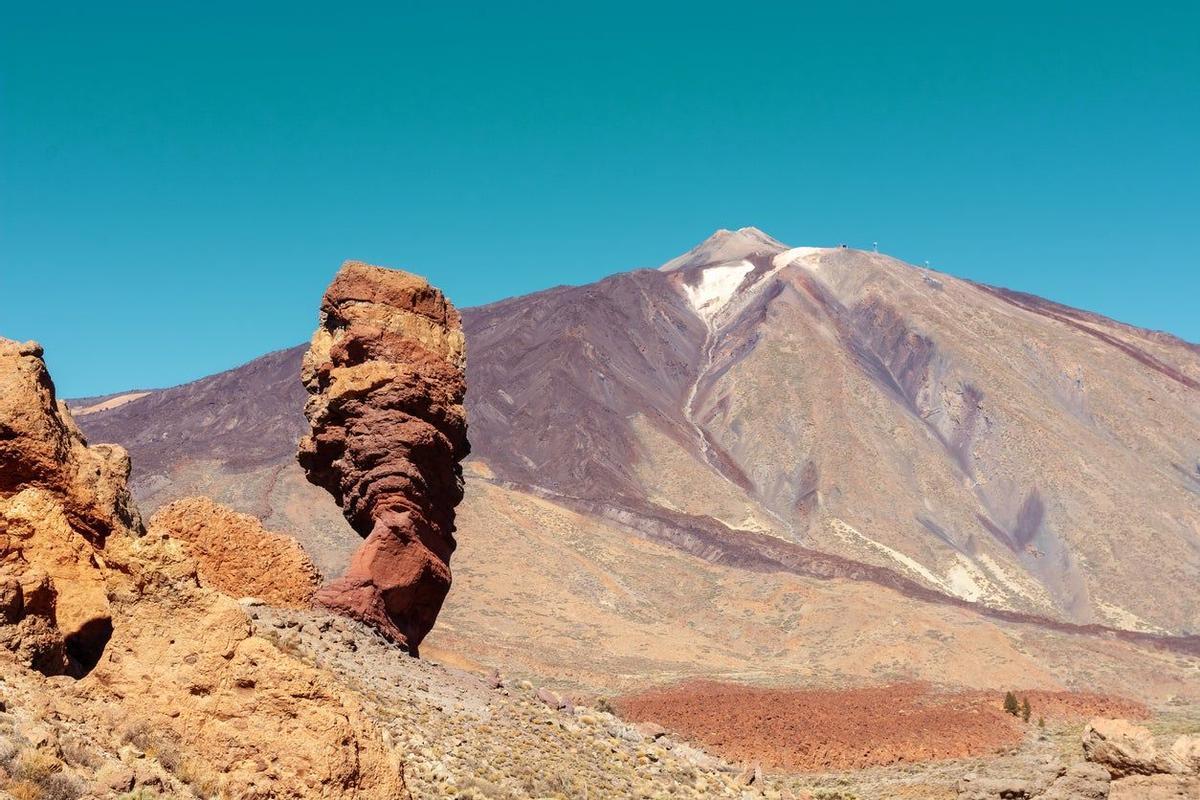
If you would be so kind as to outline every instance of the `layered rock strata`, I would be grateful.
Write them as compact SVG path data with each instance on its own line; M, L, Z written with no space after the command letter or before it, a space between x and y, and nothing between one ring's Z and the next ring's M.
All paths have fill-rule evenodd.
M469 452L464 396L465 342L459 314L440 292L419 276L356 262L346 262L324 295L318 327L303 361L302 382L311 395L304 410L312 431L300 443L298 458L310 481L332 493L355 530L365 539L344 575L319 590L316 601L330 609L368 623L414 654L434 623L451 583L449 563L454 547L454 510L464 494L460 462Z

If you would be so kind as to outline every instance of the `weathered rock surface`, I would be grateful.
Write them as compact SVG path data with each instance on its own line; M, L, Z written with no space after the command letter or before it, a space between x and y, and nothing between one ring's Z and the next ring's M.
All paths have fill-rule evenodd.
M113 627L109 601L110 573L105 554L111 536L130 538L142 534L142 522L126 488L131 464L123 448L113 445L88 446L63 406L58 402L38 344L0 339L0 596L3 600L0 641L23 665L47 674L83 674L93 666Z
M1171 756L1185 772L1200 774L1200 734L1182 735L1175 741L1171 748Z
M1200 777L1194 776L1172 775L1158 774L1160 775L1136 775L1112 783L1109 800L1194 800L1200 796Z
M1135 775L1169 774L1183 771L1182 766L1170 753L1160 750L1149 730L1122 719L1108 719L1098 718L1091 721L1083 733L1082 744L1086 758L1105 767L1114 779Z
M1104 800L1109 797L1110 787L1110 775L1101 765L1082 761L1065 768L1049 788L1040 796L1040 800Z
M176 543L153 532L142 541L145 547L165 550L180 561L176 576L158 574L129 602L103 658L89 679L55 699L54 713L101 727L107 708L120 707L122 720L117 727L123 738L148 738L151 749L175 749L182 774L192 782L228 790L228 796L265 798L340 797L395 797L402 785L400 765L356 697L319 670L305 664L266 639L254 635L247 615L234 598L195 586L185 575L195 568Z
M0 496L8 497L27 489L40 489L54 494L70 526L98 547L111 532L141 532L142 523L127 486L130 469L129 457L121 446L101 444L89 447L64 405L59 402L42 356L42 347L35 342L20 343L0 338Z
M5 707L19 703L26 717L23 729L5 720L3 765L2 788L22 797L78 796L51 748L57 729L86 737L81 764L94 772L97 792L109 797L134 782L176 792L189 785L200 796L233 796L247 798L394 797L404 790L399 765L356 699L326 675L252 633L249 618L234 599L199 585L196 566L181 541L144 529L126 488L129 462L120 447L88 446L58 402L38 346L0 340L0 645L0 675ZM140 764L132 780L115 763L124 747L135 746L159 764L152 770Z
M1094 719L1087 725L1082 738L1083 749L1087 759L1106 770L1113 779L1109 797L1113 800L1171 800L1200 797L1200 735L1180 735L1168 749L1161 740L1157 741L1148 729L1121 719Z
M323 606L369 623L414 654L435 620L451 583L449 560L454 548L454 509L464 493L460 462L468 453L464 399L465 344L458 313L439 291L417 275L346 261L323 297L319 326L303 361L302 380L311 396L304 410L313 431L301 441L298 457L311 482L328 490L337 500L351 526L365 539L344 575L322 588L316 598Z
M982 775L971 773L962 777L957 784L956 793L958 800L1104 800L1109 797L1111 779L1107 770L1100 765L1086 761L1059 765L1046 762L1010 764L1008 768L1018 767L1013 773L1000 775Z
M274 605L297 608L309 607L320 581L320 576L310 559L294 539L265 530L258 518L232 511L205 497L193 497L179 500L160 509L150 520L150 527L186 543L187 550L196 562L201 585L218 590L235 598L253 597Z
M969 773L961 779L957 787L956 794L958 800L999 800L1000 798L1016 800L1028 800L1036 796L1038 792L1030 780L1022 777L1007 777L1001 778L981 777Z

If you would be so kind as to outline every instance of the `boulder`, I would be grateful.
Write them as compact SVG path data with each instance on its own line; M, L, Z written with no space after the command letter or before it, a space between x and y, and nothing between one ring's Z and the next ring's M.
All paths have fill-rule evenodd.
M118 762L111 762L104 765L98 770L96 778L97 788L101 791L110 791L118 794L128 792L134 786L135 776L133 770Z
M463 497L461 461L469 452L465 408L465 341L458 313L437 289L418 276L356 262L345 263L324 295L318 327L303 361L302 380L310 396L304 410L312 431L300 443L298 459L310 482L332 493L352 526L365 540L343 575L318 591L316 601L334 611L366 622L415 655L437 617L452 580L448 562L454 549L454 509Z
M971 773L962 777L956 785L957 800L1029 800L1039 792L1034 782L1024 778L1011 776L999 777L984 777Z
M655 741L668 734L668 730L662 726L650 721L636 723L635 727L642 735L648 739Z
M6 625L18 623L24 615L24 604L23 591L20 583L16 578L9 576L0 579L0 624Z
M1082 746L1087 760L1102 765L1114 779L1134 775L1166 774L1180 771L1180 766L1170 754L1159 750L1150 731L1126 720L1097 718L1090 721L1083 733Z
M94 545L102 547L104 539L113 532L142 532L142 523L127 486L131 463L124 449L115 445L88 446L70 414L58 399L42 356L44 350L35 342L22 343L0 338L0 497L10 497L28 489L42 490L54 497L71 529Z
M563 701L556 693L549 689L544 687L539 687L536 692L536 697L547 706L556 710L563 707Z
M109 539L142 535L143 524L127 488L130 463L124 450L114 445L88 446L65 407L57 399L39 344L0 339L0 581L5 599L0 617L0 646L17 654L20 663L48 675L86 673L95 663L111 631L110 587L124 578L109 568Z
M1174 743L1171 749L1171 756L1183 772L1200 774L1200 735L1182 735Z
M150 528L186 543L186 548L196 563L201 584L237 598L255 598L271 605L296 608L309 607L320 582L319 574L306 553L294 539L265 530L257 518L230 510L205 497L193 497L179 500L162 507L150 520Z

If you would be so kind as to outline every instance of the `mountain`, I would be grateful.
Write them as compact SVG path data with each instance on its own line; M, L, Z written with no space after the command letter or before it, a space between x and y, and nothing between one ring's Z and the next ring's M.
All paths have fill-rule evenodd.
M1006 676L1054 686L1085 680L1173 692L1188 684L1175 671L1200 643L1200 347L1026 295L923 270L878 253L839 248L791 248L752 228L720 232L660 269L620 273L588 286L561 287L464 311L471 446L450 597L427 643L482 662L497 659L583 685L622 686L694 673L829 680L922 677L983 686ZM181 387L77 402L75 414L90 440L123 443L134 458L133 490L144 512L182 496L203 493L297 537L326 575L337 573L359 541L328 498L306 483L292 455L304 427L299 346Z
M472 354L470 419L479 457L498 478L595 508L651 518L694 518L734 534L754 532L887 569L949 596L1072 622L1178 633L1200 631L1200 591L1146 591L1153 586L1196 586L1200 569L1200 348L1024 295L923 271L882 255L845 249L789 248L753 228L719 233L659 270L624 273L590 286L555 290L472 310L465 321Z

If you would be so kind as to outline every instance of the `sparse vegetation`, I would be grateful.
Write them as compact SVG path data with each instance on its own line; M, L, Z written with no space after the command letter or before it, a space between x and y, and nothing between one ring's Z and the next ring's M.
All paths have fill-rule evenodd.
M814 800L858 800L858 796L852 793L839 790L828 790L818 789L813 795Z
M84 786L79 779L63 771L64 764L50 752L28 747L19 749L10 748L6 753L2 765L11 778L0 787L16 800L75 800L83 794Z
M185 757L178 770L174 773L176 778L188 787L195 797L205 799L219 796L221 789L221 783L219 777L213 773L205 763L195 758Z
M173 734L160 732L143 722L132 725L123 732L122 740L140 749L149 757L157 760L162 767L190 790L196 798L209 798L219 795L221 787L219 778L200 760L184 755L178 742Z
M159 732L147 723L142 722L132 725L123 732L122 741L131 744L144 752L147 756L156 760L168 771L174 774L181 768L182 760L178 746L173 737Z

